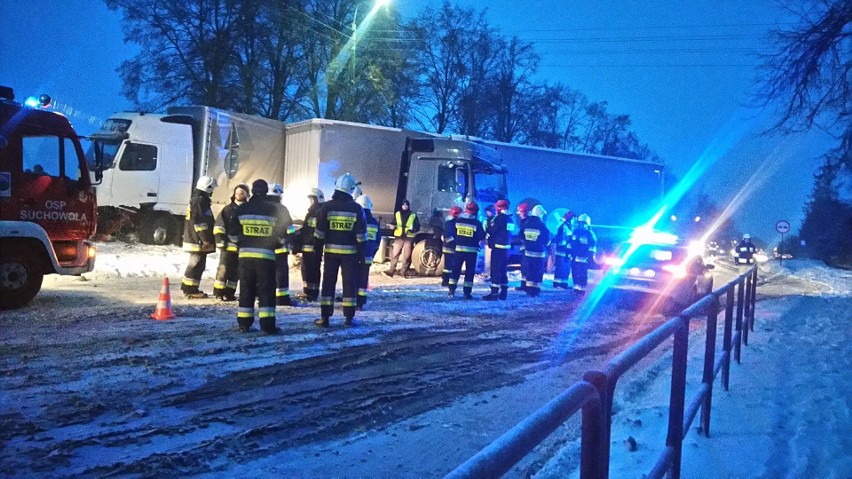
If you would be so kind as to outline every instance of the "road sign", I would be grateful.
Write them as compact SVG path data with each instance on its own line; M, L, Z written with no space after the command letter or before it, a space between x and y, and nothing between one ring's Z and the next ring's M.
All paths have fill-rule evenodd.
M781 220L776 223L775 227L776 231L782 234L782 235L787 233L790 231L791 227L790 223L785 220Z

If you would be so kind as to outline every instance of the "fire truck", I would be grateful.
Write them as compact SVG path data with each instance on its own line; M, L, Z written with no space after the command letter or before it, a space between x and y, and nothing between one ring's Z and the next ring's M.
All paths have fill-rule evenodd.
M46 94L37 99L30 98L23 105L14 101L12 88L0 86L0 310L19 308L28 304L39 291L45 274L78 275L93 270L97 249L87 240L94 234L97 220L96 199L80 138L64 115L49 110L50 99Z

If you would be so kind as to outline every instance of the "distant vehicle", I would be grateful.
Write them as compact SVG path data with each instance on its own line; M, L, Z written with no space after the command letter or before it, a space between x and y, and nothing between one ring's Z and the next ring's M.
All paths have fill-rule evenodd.
M710 270L714 269L714 265L705 263L696 244L689 244L672 234L654 231L636 231L629 241L621 246L616 254L607 256L604 261L606 273L612 277L614 287L667 297L676 307L687 307L713 290L713 278ZM628 250L632 250L632 254L625 256Z
M412 265L420 275L440 274L443 268L441 236L446 215L452 206L463 206L468 201L475 201L484 207L506 197L506 172L493 149L482 144L403 129L324 119L312 119L287 125L283 175L284 201L295 218L303 218L308 206L307 194L311 187L319 187L330 197L336 176L349 171L361 184L361 188L373 201L373 214L380 222L384 232L376 261L384 262L394 237L388 225L393 221L395 212L403 199L409 199L412 211L418 215L422 228L415 238Z
M27 305L40 290L44 274L78 275L94 269L96 249L88 240L95 232L97 218L95 197L79 137L66 117L62 114L41 109L49 105L51 98L44 94L39 100L28 98L26 106L15 102L12 88L0 86L0 309L13 309Z

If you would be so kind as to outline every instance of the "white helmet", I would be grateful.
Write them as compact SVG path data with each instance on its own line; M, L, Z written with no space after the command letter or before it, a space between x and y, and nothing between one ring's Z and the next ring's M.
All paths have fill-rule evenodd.
M580 215L577 219L578 222L586 225L589 226L591 225L591 221L590 217L586 214L585 213Z
M351 195L357 186L357 182L353 176L349 173L345 173L338 178L335 183L335 190Z
M357 203L364 209L368 210L372 210L373 206L372 202L369 196L365 195L361 194L363 195L358 196L356 200L356 204Z
M208 194L212 193L214 189L218 186L216 179L210 176L200 176L196 183L196 189L207 192Z
M351 194L353 198L357 198L363 195L363 192L360 186L360 184L356 184L356 185Z
M540 218L546 215L546 211L543 207L543 206L539 204L532 208L531 215L532 215Z
M277 183L272 183L269 188L269 190L268 194L271 195L280 197L283 193L283 187L281 184Z
M324 193L318 188L312 188L308 195L308 197L312 196L316 197L319 203L323 203L324 201Z
M751 239L751 235L747 233L746 232L743 236L743 238L744 240L749 239Z

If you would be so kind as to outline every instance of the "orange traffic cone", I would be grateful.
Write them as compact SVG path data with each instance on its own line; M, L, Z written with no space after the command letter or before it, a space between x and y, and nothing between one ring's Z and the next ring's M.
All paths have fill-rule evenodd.
M163 282L156 307L155 312L151 315L154 320L167 320L175 318L171 305L170 292L170 287L168 278L166 277Z

